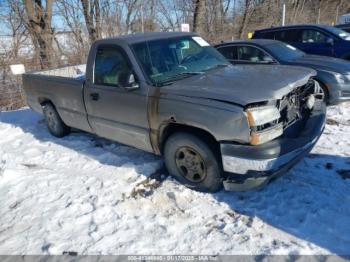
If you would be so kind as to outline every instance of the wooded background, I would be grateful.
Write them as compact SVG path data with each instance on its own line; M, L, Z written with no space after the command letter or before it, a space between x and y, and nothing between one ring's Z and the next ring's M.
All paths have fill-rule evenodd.
M188 23L192 31L198 32L201 36L213 44L225 40L246 38L248 32L252 32L256 29L281 25L282 17L282 3L286 3L286 24L315 23L334 24L339 16L350 12L350 0L122 0L0 0L0 56L0 108L7 104L6 109L21 106L16 102L19 98L13 94L20 91L20 79L10 75L9 64L24 63L27 70L31 70L56 67L71 64L84 63L91 43L97 39L116 36L129 33L156 31L179 31L181 23ZM9 103L10 93L13 97Z

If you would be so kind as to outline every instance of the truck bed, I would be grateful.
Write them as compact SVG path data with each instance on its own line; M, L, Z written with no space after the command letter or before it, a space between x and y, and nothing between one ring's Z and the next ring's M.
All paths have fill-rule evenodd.
M80 64L82 65L77 65L64 67L60 68L47 70L29 73L30 74L38 75L42 76L59 77L67 78L71 78L79 80L85 80L86 64Z
M86 131L90 131L90 127L88 124L84 101L84 94L83 87L85 79L85 71L86 65L76 65L60 68L28 73L23 74L23 85L27 98L28 105L34 110L38 112L42 112L42 107L46 102L50 102L55 105L56 109L64 122L69 126L73 126Z

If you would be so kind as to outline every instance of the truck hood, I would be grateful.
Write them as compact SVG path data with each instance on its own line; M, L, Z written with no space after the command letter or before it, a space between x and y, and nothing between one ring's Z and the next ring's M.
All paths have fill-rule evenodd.
M289 61L288 64L293 65L305 66L316 69L329 71L341 73L349 73L350 71L350 62L342 59L329 57L313 55L306 55L304 56L299 58L292 61Z
M309 78L316 75L315 70L300 67L275 65L254 65L232 66L230 65L224 68L216 69L209 71L202 75L192 76L169 85L161 87L161 95L171 95L191 97L207 99L212 99L244 106L251 103L261 102L271 100L280 99L295 88L306 84Z

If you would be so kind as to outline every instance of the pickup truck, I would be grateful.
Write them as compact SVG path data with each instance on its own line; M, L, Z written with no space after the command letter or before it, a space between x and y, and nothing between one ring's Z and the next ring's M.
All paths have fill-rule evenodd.
M23 83L28 105L34 110L43 113L50 133L58 138L69 134L71 127L86 131L108 139L163 156L168 172L180 182L193 189L206 192L216 192L224 186L226 190L246 190L262 186L275 177L289 169L312 149L324 129L326 111L319 85L312 78L316 73L311 69L278 65L266 66L233 66L214 48L198 35L191 33L170 32L127 35L115 38L99 40L92 44L86 65L74 66L23 74Z

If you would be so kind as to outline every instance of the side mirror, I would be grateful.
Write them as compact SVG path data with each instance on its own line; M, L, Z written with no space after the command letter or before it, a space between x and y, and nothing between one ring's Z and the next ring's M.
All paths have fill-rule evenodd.
M334 39L330 37L327 37L326 39L326 43L329 45L333 46L334 44Z
M127 84L125 87L125 89L130 90L134 90L139 88L140 87L138 83L135 78L135 77L133 73L131 73L128 79Z

